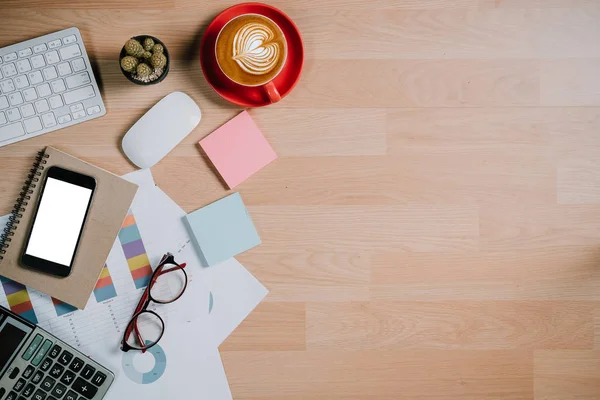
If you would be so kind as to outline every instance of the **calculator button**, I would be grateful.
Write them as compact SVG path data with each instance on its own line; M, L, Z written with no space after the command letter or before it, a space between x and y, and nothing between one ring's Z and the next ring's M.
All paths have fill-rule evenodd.
M67 385L70 385L74 380L76 376L76 374L68 370L66 370L64 374L60 380L63 383Z
M13 392L10 392L6 398L4 399L7 400L17 400L17 393Z
M89 365L86 365L83 369L80 375L86 379L90 379L94 373L95 372L95 368Z
M32 398L34 400L45 400L47 396L47 394L43 392L44 391L38 389L35 393Z
M32 375L35 370L35 368L31 366L27 366L27 367L23 373L22 376L24 379L29 379Z
M36 334L36 335L34 339L24 353L22 357L23 359L27 361L31 359L31 358L39 347L43 339L43 338L40 334Z
M38 384L42 380L44 373L40 371L36 371L36 372L33 377L31 381L34 384Z
M56 397L60 399L66 393L67 389L67 387L60 383L57 383L53 390L52 389L51 395Z
M65 350L60 356L58 361L63 365L67 366L73 357L73 355L69 352Z
M52 364L52 360L50 358L46 358L42 364L41 363L40 369L45 372L49 370Z
M55 345L50 352L49 355L52 358L56 358L60 353L62 349L61 348L59 345Z
M65 397L64 400L77 400L77 396L78 397L76 393L72 391L69 391Z
M31 384L27 385L22 393L22 395L26 397L30 397L33 393L35 390L35 386Z
M48 351L49 351L53 344L50 340L45 340L43 344L38 352L35 356L32 361L32 365L37 366L41 363L42 360L45 356Z
M55 397L51 396L50 396L46 399L49 400L57 400Z
M24 379L20 378L15 384L13 388L14 391L19 392L22 390L26 383L26 382Z
M79 372L84 365L84 361L76 357L75 357L69 367L72 371L77 372Z
M86 381L79 376L73 384L72 388L78 393L88 399L92 399L96 394L98 390L95 386Z
M15 367L11 372L9 376L10 379L13 379L17 377L20 371L19 368Z
M92 384L93 382L96 386L100 386L103 384L107 377L106 375L99 371L98 371L92 380Z
M59 378L64 370L64 368L63 366L58 364L56 362L49 372L49 375L55 378Z
M44 380L40 386L42 389L48 392L53 388L55 383L56 383L56 380L51 378L47 376Z
M0 388L0 399L2 399L2 398L6 392L6 389L4 388Z

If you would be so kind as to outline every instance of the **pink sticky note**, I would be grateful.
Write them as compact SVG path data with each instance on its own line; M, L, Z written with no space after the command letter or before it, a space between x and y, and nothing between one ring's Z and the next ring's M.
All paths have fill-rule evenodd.
M233 188L277 158L276 154L249 114L244 111L203 139L199 143L229 187Z

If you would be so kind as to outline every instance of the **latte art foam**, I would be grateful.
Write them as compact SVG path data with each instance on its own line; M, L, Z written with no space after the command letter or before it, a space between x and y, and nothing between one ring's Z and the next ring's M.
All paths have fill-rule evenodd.
M281 56L282 50L279 43L274 41L276 34L270 27L260 23L254 22L250 22L240 28L236 34L233 41L233 58L242 69L249 74L258 75L262 75L268 73L276 67Z
M223 27L218 36L215 47L215 55L220 69L227 77L236 83L247 86L256 86L263 85L272 80L280 73L287 59L287 44L285 36L280 27L270 19L264 16L256 14L245 14L231 20Z

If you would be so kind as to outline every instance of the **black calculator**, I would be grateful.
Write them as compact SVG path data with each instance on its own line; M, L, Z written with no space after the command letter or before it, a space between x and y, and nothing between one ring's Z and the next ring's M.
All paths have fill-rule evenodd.
M109 370L59 339L0 305L0 400L98 400L103 398L114 381L114 374Z

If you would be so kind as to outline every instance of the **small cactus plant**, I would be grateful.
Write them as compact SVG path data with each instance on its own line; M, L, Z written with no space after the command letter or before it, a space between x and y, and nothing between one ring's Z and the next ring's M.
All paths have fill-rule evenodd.
M142 37L138 36L127 40L124 46L121 54L120 65L123 72L135 82L145 83L149 83L157 80L164 74L168 64L168 56L165 52L164 44L158 43L153 37Z
M135 71L137 66L138 66L138 59L132 56L127 56L121 59L121 65L122 69L128 72L130 72Z

